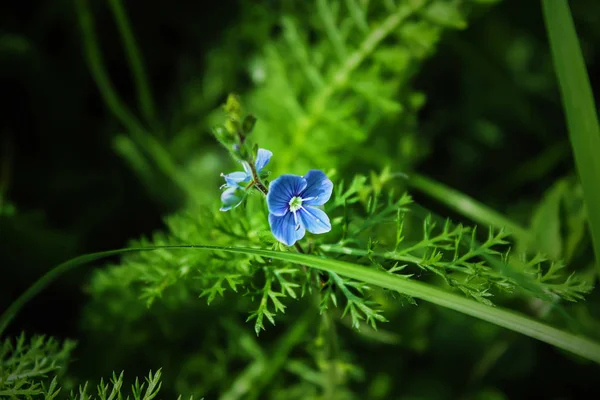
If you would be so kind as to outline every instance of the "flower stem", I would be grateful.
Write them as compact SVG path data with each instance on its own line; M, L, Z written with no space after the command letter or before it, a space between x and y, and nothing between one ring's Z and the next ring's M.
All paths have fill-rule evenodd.
M303 254L305 253L303 249L299 243L295 241L294 246L298 252Z
M333 398L337 384L338 376L337 368L338 350L338 344L337 333L335 327L335 321L330 309L323 314L322 319L321 328L324 332L326 336L326 356L328 363L327 369L328 383L325 388L325 392L326 398ZM253 160L250 160L249 164L253 179L250 185L254 185L267 197L268 190L261 181L257 173ZM301 254L307 254L298 242L294 242L294 246L297 252ZM320 288L318 284L314 283L315 292L319 298L318 304L320 304ZM304 271L308 271L308 266L301 265Z
M258 189L266 196L268 194L268 190L260 180L256 181L255 180L255 184Z
M327 362L326 367L326 373L327 377L324 389L324 396L328 399L334 399L336 388L338 384L338 359L339 349L338 338L335 323L335 317L332 312L333 310L329 308L322 314L321 323L321 331L326 340L325 357ZM321 288L319 282L321 282L321 277L317 280L312 282L316 299L317 309L321 302ZM299 254L307 254L299 243L295 241L294 246ZM308 267L302 264L302 268L308 272ZM309 249L308 253L310 253L310 244Z
M336 327L335 324L335 318L332 312L332 309L328 309L322 314L321 323L321 328L326 337L326 349L325 349L327 376L326 383L324 389L324 396L328 399L334 399L337 387L339 383L338 365L339 353L339 347Z
M248 162L252 175L253 181L250 183L255 185L265 196L268 194L268 190L264 184L262 182L259 177L254 164L254 160L250 160L250 162Z

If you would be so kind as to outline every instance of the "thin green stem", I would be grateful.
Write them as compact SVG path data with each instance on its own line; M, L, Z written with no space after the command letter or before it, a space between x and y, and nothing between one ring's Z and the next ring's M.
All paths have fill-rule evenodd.
M527 229L522 227L505 216L499 213L487 206L458 191L424 176L414 173L407 177L407 183L411 186L434 198L454 210L480 224L497 229L503 229L512 234L519 240L526 244L531 244L531 236Z
M188 193L195 193L195 185L174 161L171 156L161 143L153 136L147 132L143 126L120 98L113 86L105 69L103 60L95 33L92 13L89 6L88 0L75 0L84 46L87 63L93 78L107 107L124 126L135 143L143 149L152 159L163 173L177 184L183 190Z
M110 80L104 68L104 62L98 44L94 29L93 15L90 9L88 0L76 0L76 4L83 40L86 59L92 75L97 85L101 95L104 101L110 110L128 130L132 134L142 134L144 131L143 127L119 97Z
M483 356L473 369L468 380L469 384L473 386L481 381L482 379L497 362L506 352L509 348L512 342L508 340L503 340L495 343L489 348L485 352Z
M336 389L338 385L339 377L338 367L339 349L337 330L335 325L337 317L332 308L328 308L322 315L321 320L321 327L326 337L326 355L327 361L326 365L328 378L325 383L324 398L329 399L335 399ZM312 280L313 289L316 300L316 306L318 310L321 302L321 282L322 276L318 280ZM296 241L294 245L299 254L306 254L301 245ZM302 265L306 271L308 266ZM309 252L310 254L310 245Z
M308 54L307 47L308 49L307 43L300 38L295 20L288 16L286 16L281 19L284 37L288 43L288 47L293 53L307 79L315 89L321 89L325 84L324 79L319 70L311 60Z
M347 51L341 34L339 30L336 26L335 19L327 0L317 0L317 13L320 17L328 37L339 60L343 62L347 56Z
M250 160L250 161L246 163L248 164L251 171L252 176L253 180L252 180L251 184L255 185L266 197L268 193L268 189L264 185L261 180L257 172L254 164L254 160Z
M109 0L109 5L113 13L126 50L127 59L133 75L141 111L150 127L155 127L157 122L156 117L154 103L143 63L141 53L138 48L125 10L121 0Z
M321 322L324 333L326 337L326 355L327 361L326 365L327 369L327 379L325 383L324 398L327 399L334 399L336 398L335 394L339 383L338 360L339 356L339 348L337 332L332 308L328 310L322 314Z
M158 249L220 251L270 258L304 265L321 270L336 273L369 284L394 291L472 316L547 343L600 364L600 344L584 337L566 332L523 315L497 307L488 306L425 283L400 277L364 266L305 254L267 250L244 247L230 247L203 245L181 245L177 246L158 246L142 248L128 248L84 255L70 260L49 271L21 295L0 317L0 336L22 307L50 283L67 271L102 258L130 252L153 251Z
M4 311L0 317L0 337L10 323L21 309L32 299L36 296L52 282L65 273L80 266L86 265L94 261L112 256L126 253L140 251L132 248L130 249L122 249L88 254L74 258L63 263L49 271L39 279L20 296Z
M305 253L303 249L299 243L295 241L294 246L299 253Z
M259 181L255 181L255 184L258 189L266 196L268 194L268 190L260 180Z
M401 254L396 251L380 252L369 250L367 250L332 244L321 244L318 248L327 253L332 253L350 255L361 257L365 257L369 256L374 257L378 257L390 260L406 262L418 266L422 266L423 258L411 255ZM438 262L434 262L429 265L442 267L460 272L469 273L469 272L459 266Z
M370 29L368 23L365 13L366 6L359 4L357 4L356 0L346 0L346 5L355 24L360 29L363 34L368 34Z
M272 357L265 357L257 360L247 367L230 386L227 392L220 397L220 400L236 400L240 398L252 400L260 397L261 392L273 379L285 364L291 351L301 342L305 339L306 335L310 328L315 316L312 310L308 310L296 320L289 329L276 344L271 352Z

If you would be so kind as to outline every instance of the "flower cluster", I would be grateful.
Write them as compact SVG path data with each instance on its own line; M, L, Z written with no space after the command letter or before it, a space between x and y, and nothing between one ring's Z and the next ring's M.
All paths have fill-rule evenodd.
M221 196L221 200L224 205L219 209L222 211L227 211L240 205L244 199L247 193L247 189L251 188L251 184L253 179L252 170L249 163L243 160L242 165L245 172L237 171L226 175L222 174L221 175L225 180L225 184L220 187L225 189ZM260 178L263 169L269 162L273 152L263 149L258 149L255 164L254 162L255 170Z
M326 213L317 207L325 204L331 196L333 188L333 184L321 170L311 170L304 176L285 174L276 179L270 184L267 195L267 202L269 213L269 222L272 232L276 239L287 246L291 246L304 237L306 231L316 234L325 233L331 231L331 223ZM261 182L255 182L251 165L243 161L244 172L235 172L223 176L225 180L224 191L221 197L222 204L221 211L227 211L238 206L244 199L249 189ZM268 163L272 155L270 151L259 148L254 166L258 180L260 179L262 170Z

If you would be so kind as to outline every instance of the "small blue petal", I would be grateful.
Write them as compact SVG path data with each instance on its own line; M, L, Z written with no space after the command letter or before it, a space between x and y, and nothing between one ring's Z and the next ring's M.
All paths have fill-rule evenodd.
M226 182L226 187L234 188L240 186L239 184L243 182L247 182L251 179L248 175L243 172L234 172L223 176Z
M333 188L333 184L322 171L316 170L311 170L303 177L306 179L307 185L302 194L302 198L307 199L302 203L311 206L319 206L325 204L330 199Z
M289 203L292 198L299 195L305 189L307 184L305 179L299 176L286 174L287 175L282 175L270 183L269 192L267 196L267 201L269 212L277 216L282 216L289 210Z
M307 230L312 233L316 234L320 234L328 232L331 230L331 226L329 218L325 212L317 208L309 206L304 206L299 212L300 219Z
M259 148L257 154L255 165L256 169L258 173L268 164L273 154L271 151L265 149Z
M246 175L247 175L250 180L252 177L252 171L249 164L245 161L243 161L241 162Z
M278 216L269 213L269 222L272 232L276 239L287 246L291 246L298 240L303 238L305 234L305 229L300 222L298 226L294 220L293 213L289 212L284 215Z
M244 192L237 188L228 188L222 193L221 197L221 201L223 205L220 209L220 211L228 211L240 205L244 198Z

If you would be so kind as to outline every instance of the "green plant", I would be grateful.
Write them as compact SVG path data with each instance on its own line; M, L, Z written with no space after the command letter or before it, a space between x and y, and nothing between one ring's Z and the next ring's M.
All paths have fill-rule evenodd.
M424 94L413 89L412 80L447 29L463 29L470 12L478 9L477 1L420 0L371 2L359 0L279 3L281 19L276 21L262 4L244 18L243 28L257 22L256 36L249 39L256 53L246 65L253 84L241 97L250 115L245 115L239 96L229 96L223 111L211 111L210 104L222 95L223 88L202 87L187 100L206 113L195 124L214 125L215 140L204 138L209 147L200 154L196 130L181 126L169 133L159 121L141 59L121 1L110 2L134 78L141 118L130 112L113 89L102 62L86 0L76 2L89 65L107 106L128 132L114 140L118 150L155 195L161 198L173 185L184 200L165 221L164 229L118 250L88 254L63 263L36 282L0 316L0 335L27 302L65 272L111 256L120 259L93 273L85 289L90 298L81 321L90 343L87 354L104 361L99 370L129 362L133 355L150 357L165 368L149 375L145 389L136 381L131 392L134 399L155 398L163 370L171 393L213 395L223 399L254 398L386 398L396 390L383 373L380 384L361 361L352 343L402 344L417 352L426 347L427 321L445 309L486 322L478 333L483 357L471 376L481 377L517 339L497 327L550 344L591 368L600 361L600 350L594 318L583 311L596 279L585 251L585 221L595 219L589 179L561 178L549 188L526 224L426 176L411 172L429 152L427 139L418 134L417 113L425 102ZM331 227L290 241L281 239L268 216L274 212L264 199L279 175L321 169L333 183L333 195L323 205ZM52 344L42 365L22 345L18 353L6 344L7 365L15 365L20 358L36 372L4 390L8 395L26 387L28 396L57 397L60 377L45 381L69 355ZM224 212L218 212L217 168L226 166L225 153L244 164L244 176L233 183L227 181ZM438 215L414 201L406 187L422 191L467 218L460 222ZM221 52L233 55L211 61L229 67L209 69L205 81L221 82L235 75L235 34ZM577 129L573 92L564 91L575 151L586 153L576 136L594 137L594 129ZM121 398L123 374L98 385L98 399ZM268 170L256 166L259 144L274 152ZM550 27L569 10L544 3ZM206 154L215 154L215 163L200 175L194 172ZM299 211L303 201L295 191L289 203L291 212ZM90 399L85 384L71 398ZM551 35L555 53L560 54L561 38ZM559 79L568 79L568 66L562 65ZM191 99L210 92L205 104ZM586 72L581 68L574 74L584 80ZM282 31L270 36L266 33L276 26ZM111 348L105 355L93 354Z

